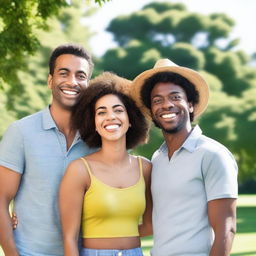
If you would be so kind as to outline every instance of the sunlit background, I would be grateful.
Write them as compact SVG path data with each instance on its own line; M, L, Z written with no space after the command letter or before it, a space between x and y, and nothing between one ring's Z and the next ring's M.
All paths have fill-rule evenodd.
M9 17L6 13L6 5L0 5L0 109L1 116L0 129L0 138L9 124L15 120L38 111L49 104L51 95L46 85L48 72L47 68L49 55L53 48L63 43L70 42L80 43L92 53L95 64L94 76L105 70L112 71L131 80L141 72L152 67L156 60L160 58L169 58L178 64L186 66L200 71L210 85L211 95L209 105L207 110L198 122L205 134L219 141L229 148L236 158L239 165L239 190L240 194L238 212L238 231L231 256L256 256L256 165L255 156L256 138L255 134L256 124L256 35L254 27L256 23L256 0L172 0L160 1L138 0L114 0L104 3L100 6L93 1L69 0L67 7L51 6L43 6L45 18L52 9L52 16L46 20L47 27L43 22L43 18L35 17L33 10L28 23L32 25L31 30L26 30L25 19L21 23L22 17L17 18L18 11ZM162 136L159 130L152 128L149 143L134 150L135 154L143 155L149 158L162 142ZM4 17L12 29L9 40L5 41L2 34L5 28L4 23ZM147 256L152 244L152 237L142 241ZM29 5L30 0L22 0L20 3ZM18 39L12 40L16 34ZM56 1L50 2L53 6ZM28 38L23 37L28 34Z

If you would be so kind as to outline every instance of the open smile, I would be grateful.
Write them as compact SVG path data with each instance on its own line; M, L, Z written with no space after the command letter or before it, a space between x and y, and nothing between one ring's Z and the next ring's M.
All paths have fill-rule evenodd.
M171 117L171 119L176 117L177 115L177 113L170 113L166 114L161 114L160 116L164 119L170 119Z
M75 89L63 88L59 89L61 90L63 94L67 95L74 96L79 94L79 90Z
M167 112L159 114L159 117L164 120L168 121L175 120L173 119L177 118L178 113L174 112L170 112L166 113Z
M118 124L108 124L110 125L105 125L104 128L109 131L116 130L121 126Z

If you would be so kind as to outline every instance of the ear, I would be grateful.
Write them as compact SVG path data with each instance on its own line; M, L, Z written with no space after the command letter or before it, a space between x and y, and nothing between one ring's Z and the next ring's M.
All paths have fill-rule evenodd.
M193 113L194 109L193 105L190 101L189 103L189 113Z
M47 82L49 90L50 89L52 89L52 76L50 73L48 76Z

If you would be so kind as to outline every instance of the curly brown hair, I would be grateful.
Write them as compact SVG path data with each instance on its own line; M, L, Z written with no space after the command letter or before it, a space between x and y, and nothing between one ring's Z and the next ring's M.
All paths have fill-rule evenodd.
M85 141L89 147L101 147L102 144L100 135L96 132L95 121L95 105L98 99L106 95L112 94L118 97L125 107L129 118L129 122L131 125L126 134L126 148L129 149L133 148L139 144L142 144L147 142L149 127L149 123L135 103L129 96L130 81L109 72L105 72L91 81L89 87L84 90L78 102L74 108L72 113L71 124L74 129L78 130L83 141Z

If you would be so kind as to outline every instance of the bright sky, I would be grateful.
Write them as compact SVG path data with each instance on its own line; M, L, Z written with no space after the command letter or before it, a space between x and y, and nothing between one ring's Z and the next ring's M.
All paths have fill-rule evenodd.
M236 24L233 32L231 35L232 38L240 37L240 43L238 48L250 53L256 52L256 33L254 27L256 23L256 0L183 0L155 0L155 2L173 2L184 3L189 11L207 14L218 12L219 13L226 13L235 20ZM89 19L91 20L86 19L85 23L90 26L93 31L98 34L92 38L91 43L93 53L98 56L102 55L108 48L116 46L115 45L112 40L111 34L104 31L110 21L115 17L125 14L129 14L140 9L145 5L153 1L151 0L112 0L104 4L94 16Z

